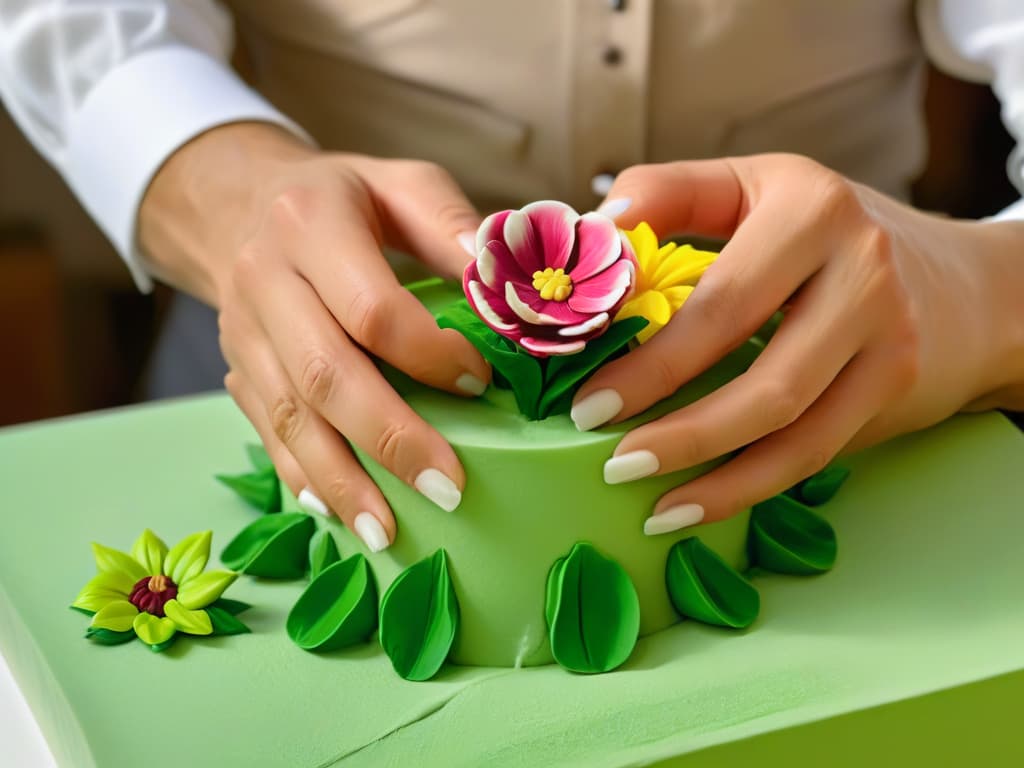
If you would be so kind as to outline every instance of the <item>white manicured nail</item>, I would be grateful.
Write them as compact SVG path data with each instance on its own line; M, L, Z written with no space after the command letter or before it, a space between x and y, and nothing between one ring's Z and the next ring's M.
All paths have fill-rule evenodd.
M390 545L386 532L383 526L375 516L368 512L361 512L354 518L354 527L357 534L363 541L372 553L377 553L382 551Z
M477 256L476 247L476 233L467 231L457 235L456 239L460 246L471 256L475 257Z
M604 202L597 208L596 212L605 216L613 219L624 213L632 205L632 199L627 196L622 198L615 198Z
M487 387L486 383L472 374L468 373L463 373L457 378L455 383L456 387L462 391L475 396L482 395Z
M622 398L615 389L601 389L590 394L571 407L570 416L579 431L587 431L605 423L614 417L622 410L624 403Z
M704 517L704 508L698 504L680 504L669 508L662 512L653 515L644 522L644 533L649 536L667 533L700 523Z
M619 456L615 456L605 462L604 467L604 481L609 484L616 484L634 480L649 476L657 472L660 466L658 458L649 450L637 450Z
M427 498L443 509L450 512L455 510L461 502L461 493L453 481L437 469L429 468L419 473L414 482L415 488Z
M302 509L306 511L330 517L331 513L326 504L308 487L304 487L297 497L297 502Z

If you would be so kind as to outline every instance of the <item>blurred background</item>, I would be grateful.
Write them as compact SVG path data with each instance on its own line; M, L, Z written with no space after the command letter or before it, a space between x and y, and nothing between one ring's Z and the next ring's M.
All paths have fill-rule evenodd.
M170 293L165 287L146 297L137 292L122 263L56 175L32 149L0 106L0 353L0 426L125 404L144 399L151 350L165 316ZM931 136L928 167L915 186L915 202L919 207L960 217L978 217L993 213L1017 198L1005 175L1005 160L1013 144L1000 123L998 105L988 87L966 84L931 70L924 103Z

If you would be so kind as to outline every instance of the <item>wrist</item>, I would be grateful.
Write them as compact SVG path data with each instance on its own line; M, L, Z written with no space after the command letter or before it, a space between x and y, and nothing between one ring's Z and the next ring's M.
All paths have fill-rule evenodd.
M139 209L138 236L149 267L157 277L215 306L241 244L254 228L263 200L271 194L274 179L278 178L290 167L316 154L316 150L281 128L270 123L232 123L212 129L194 138L175 152L160 169L149 186Z

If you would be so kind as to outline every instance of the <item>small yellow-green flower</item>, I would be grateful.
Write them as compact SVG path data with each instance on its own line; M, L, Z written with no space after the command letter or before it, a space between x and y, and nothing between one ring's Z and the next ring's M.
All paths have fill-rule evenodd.
M91 544L99 573L79 593L71 607L93 615L87 636L102 640L111 637L131 637L130 632L155 650L162 650L178 632L194 635L209 635L214 631L210 616L206 610L238 576L236 572L221 570L204 572L209 557L212 531L205 531L188 536L171 549L147 528L134 544L130 555L95 543Z
M646 318L650 322L637 336L638 342L643 343L664 327L687 299L700 278L717 257L718 253L698 250L689 245L678 245L671 242L659 247L657 236L646 222L641 222L635 229L623 231L632 246L638 263L635 291L631 297L620 309L614 319L618 321L628 317L639 316Z

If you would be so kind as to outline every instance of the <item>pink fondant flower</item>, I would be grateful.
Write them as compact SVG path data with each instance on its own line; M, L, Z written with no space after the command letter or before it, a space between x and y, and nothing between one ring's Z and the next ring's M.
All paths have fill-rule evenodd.
M506 210L488 216L477 231L477 259L469 264L463 276L463 288L472 307L488 326L538 357L573 354L582 350L588 341L602 334L631 292L635 279L635 259L631 246L609 218L596 213L580 214L561 202L543 201L529 204L520 210Z

